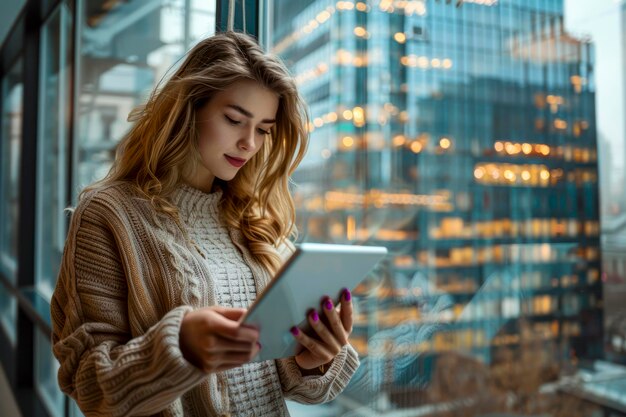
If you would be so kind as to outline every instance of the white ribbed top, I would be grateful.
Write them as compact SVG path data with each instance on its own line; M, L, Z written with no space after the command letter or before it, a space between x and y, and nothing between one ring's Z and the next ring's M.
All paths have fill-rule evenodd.
M188 228L189 237L194 241L204 255L205 261L215 285L218 304L225 307L248 308L256 298L257 293L253 276L240 251L233 242L228 230L220 220L219 211L219 203L223 192L206 193L186 185L181 185L172 199L179 209L180 218ZM277 371L273 360L259 363L251 363L226 371L228 385L230 408L235 416L277 416L286 414Z

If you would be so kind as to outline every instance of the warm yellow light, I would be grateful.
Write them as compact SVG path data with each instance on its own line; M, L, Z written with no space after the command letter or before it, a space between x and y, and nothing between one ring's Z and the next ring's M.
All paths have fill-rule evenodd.
M352 120L353 116L352 111L350 110L344 110L342 114L344 119L348 120Z
M508 154L512 155L516 153L516 148L514 144L510 142L506 142L504 146L505 146L505 149Z
M558 130L563 130L567 128L567 122L561 119L556 119L555 118L554 123L555 128L560 129Z
M406 141L406 139L404 135L396 135L393 139L393 145L397 147L404 145Z
M331 151L328 149L324 149L321 151L321 155L323 159L327 159L330 158L331 154Z
M353 2L351 1L339 1L337 4L337 9L346 10L350 10L354 9L355 6Z
M401 32L398 32L394 34L394 40L399 43L401 43L401 44L406 42L406 36L405 34Z
M327 114L328 120L331 122L336 122L338 117L336 112L331 112Z
M353 146L354 144L354 140L353 138L349 136L345 136L342 140L342 144L347 148L349 148Z
M540 178L544 180L548 180L550 177L550 175L549 171L544 169L540 173Z
M361 37L365 37L367 34L367 33L366 29L360 26L358 26L354 28L353 33L357 36Z
M498 141L494 143L494 149L498 152L502 152L504 150L504 146L502 142Z
M531 153L533 148L531 144L527 143L523 143L522 146L522 150L524 153L525 154L529 154Z
M503 174L504 178L505 178L510 181L514 181L516 177L514 172L508 169L506 169Z
M337 58L339 63L345 65L351 63L353 58L351 53L349 51L342 49L341 49L337 51Z
M417 154L418 153L423 149L422 145L419 141L415 141L411 143L410 148L412 152Z
M530 172L526 170L524 170L521 174L522 179L525 181L526 181L530 180L531 176Z
M540 152L544 155L546 156L550 154L550 147L547 145L541 145L541 149Z
M354 216L350 215L347 219L347 223L346 228L347 235L346 236L348 240L354 240L356 236L356 222Z
M322 118L318 117L314 119L313 123L316 127L320 127L323 126L324 123Z
M451 142L447 137L446 139L445 137L440 139L440 143L439 143L441 148L446 149L450 148L451 144Z
M434 68L439 68L441 66L441 62L440 59L434 58L431 61L431 66Z
M450 69L452 66L452 60L447 58L443 60L442 64L443 68L448 69Z
M421 68L428 68L429 64L429 61L427 57L423 56L417 59L417 65Z
M321 12L316 16L316 20L320 23L323 23L331 17L331 14L326 10L325 10Z
M480 179L484 177L485 173L485 172L484 168L480 167L479 167L474 170L474 175L476 179Z
M356 9L359 11L363 12L367 11L368 6L367 5L367 4L362 2L358 2L356 5Z
M354 120L360 122L364 120L364 109L361 107L357 107L359 106L355 107L354 107L352 111Z

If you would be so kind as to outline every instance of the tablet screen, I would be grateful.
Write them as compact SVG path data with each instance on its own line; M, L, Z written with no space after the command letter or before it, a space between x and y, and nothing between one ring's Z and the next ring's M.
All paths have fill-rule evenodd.
M260 342L263 347L260 353L253 361L259 361L293 356L296 352L297 343L290 332L291 326L307 324L306 315L311 308L319 311L322 299L326 296L331 297L336 304L343 288L354 289L387 253L387 249L379 246L362 246L304 243L296 246L296 251L286 262L266 289L250 308L242 319L242 323L255 326L260 330Z

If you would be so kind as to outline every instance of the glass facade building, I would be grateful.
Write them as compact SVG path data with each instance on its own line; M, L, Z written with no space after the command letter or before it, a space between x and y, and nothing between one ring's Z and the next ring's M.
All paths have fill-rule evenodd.
M481 412L523 411L498 404L508 392L504 386L490 386L491 405L484 403L480 379L517 383L532 379L539 399L538 387L570 372L580 360L600 357L603 349L595 111L593 45L564 31L562 1L385 1L363 2L318 0L305 2L273 1L268 44L282 56L294 74L310 108L311 145L306 160L294 177L302 240L387 246L393 254L358 292L359 312L352 340L365 360L347 396L370 411L383 412L474 397ZM452 381L465 381L462 388ZM455 367L453 380L448 373Z

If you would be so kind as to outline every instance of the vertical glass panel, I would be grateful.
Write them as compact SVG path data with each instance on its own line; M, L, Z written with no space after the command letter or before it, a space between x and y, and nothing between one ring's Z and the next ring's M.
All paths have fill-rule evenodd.
M52 347L48 335L44 335L37 327L34 331L35 349L35 386L39 397L45 406L50 416L61 417L65 416L64 412L65 396L59 388L57 382L57 375L60 365L52 353Z
M67 203L67 174L69 158L68 140L69 136L68 124L70 72L71 59L70 55L71 49L71 14L66 4L62 3L43 26L41 33L39 124L37 179L37 220L36 227L37 233L36 244L37 252L36 276L37 288L47 299L51 297L63 250L66 228L66 216L64 210Z
M2 329L14 348L16 341L17 308L17 299L8 291L4 285L0 284L0 322Z
M79 37L77 70L76 129L74 196L86 185L105 176L113 159L115 146L130 126L126 117L133 108L144 102L150 91L189 48L200 39L213 34L215 27L215 1L155 0L134 0L119 2L80 0L78 4Z
M294 175L299 233L304 240L352 244L384 245L392 252L388 261L355 291L355 325L351 341L362 357L362 365L345 392L333 404L293 411L296 415L464 415L592 415L602 405L583 402L577 388L588 389L583 383L566 386L566 378L615 372L626 382L626 368L602 362L607 341L602 330L604 310L600 255L596 105L596 68L594 39L564 27L565 8L563 0L365 1L272 1L264 23L268 49L283 56L309 105L311 142L307 157ZM624 48L624 33L613 33L613 58ZM607 8L625 13L619 2L606 1ZM622 86L624 70L608 79ZM622 126L624 108L612 123ZM581 0L576 6L599 9ZM623 145L617 154L625 167ZM614 183L623 188L623 174ZM594 15L589 9L581 17Z
M70 403L69 412L69 416L72 417L84 417L84 415L81 411L77 405L75 401L68 397L67 396L67 401L71 402Z
M22 138L23 88L22 61L20 58L11 68L2 80L2 107L0 141L1 150L0 179L0 229L0 272L15 284L17 263L18 228L19 212L19 179Z
M581 61L593 59L596 63L594 67L577 66L577 74L566 81L573 97L579 97L587 87L595 92L595 101L586 103L586 112L596 113L590 121L578 114L568 120L561 117L571 128L575 137L584 137L589 130L597 132L598 147L587 152L581 152L571 148L569 158L585 161L598 160L599 174L602 259L601 278L603 285L603 299L604 313L603 320L605 360L626 365L626 273L626 191L624 184L626 169L626 5L623 1L598 0L592 4L579 0L565 0L565 22L560 22L568 31L585 34L591 41L588 48L581 51ZM612 398L626 410L626 378L622 375L616 379L623 384L620 389L615 383L592 382L585 384L584 393L593 393L603 399ZM593 376L606 374L611 368L594 371ZM585 207L585 201L579 203Z

